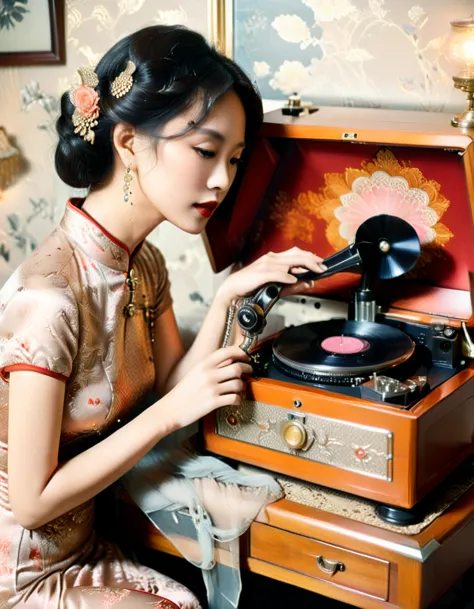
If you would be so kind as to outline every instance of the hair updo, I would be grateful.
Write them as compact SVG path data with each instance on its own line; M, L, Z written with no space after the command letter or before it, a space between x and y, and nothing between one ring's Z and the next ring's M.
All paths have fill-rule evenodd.
M156 136L166 123L189 108L198 100L202 101L202 109L199 117L187 130L193 129L204 121L214 104L223 94L232 89L240 99L246 115L246 140L251 140L260 126L263 118L261 98L249 78L234 62L213 49L202 35L182 26L169 26L157 25L142 29L120 40L104 55L95 69L99 82L96 88L99 98L100 113L95 131L95 143L92 145L75 132L72 117L75 109L67 92L61 97L61 114L56 123L59 140L55 155L56 170L63 181L72 187L84 188L105 182L113 170L114 156L112 129L118 123L132 124L137 130ZM133 87L122 98L115 98L110 91L110 84L125 68L129 60L137 66L133 76Z

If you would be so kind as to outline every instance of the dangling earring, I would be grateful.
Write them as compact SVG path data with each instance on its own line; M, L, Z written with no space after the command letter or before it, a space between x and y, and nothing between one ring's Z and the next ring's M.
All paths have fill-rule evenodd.
M124 188L123 186L124 194L124 201L132 206L133 206L133 202L131 198L132 193L131 188L131 183L133 178L131 174L131 166L128 166L124 175Z

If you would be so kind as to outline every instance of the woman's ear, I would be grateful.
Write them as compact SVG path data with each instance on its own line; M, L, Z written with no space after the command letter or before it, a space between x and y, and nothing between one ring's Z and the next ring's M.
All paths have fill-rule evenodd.
M134 126L124 123L119 123L114 126L112 137L114 147L124 166L127 167L134 164L134 144L136 132Z

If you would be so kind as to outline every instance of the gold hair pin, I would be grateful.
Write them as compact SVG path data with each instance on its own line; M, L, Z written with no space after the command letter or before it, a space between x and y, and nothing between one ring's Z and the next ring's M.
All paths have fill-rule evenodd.
M75 108L72 119L75 128L74 133L82 136L84 140L94 144L95 138L95 134L94 129L98 124L97 120L99 116L99 96L95 89L100 82L94 70L88 67L80 67L77 71L82 84L72 89L70 93L70 99Z
M110 88L111 92L114 97L119 98L123 97L125 94L129 92L132 87L133 83L133 74L136 70L136 66L132 61L128 61L125 70L118 75L111 84Z

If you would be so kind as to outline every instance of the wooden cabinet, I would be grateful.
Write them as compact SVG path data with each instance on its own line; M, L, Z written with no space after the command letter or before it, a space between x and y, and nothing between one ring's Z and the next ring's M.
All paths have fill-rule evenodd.
M426 609L452 585L474 562L474 488L472 488L418 535L408 536L364 524L283 499L271 505L252 525L242 542L242 567L258 574L284 582L366 609ZM131 543L177 555L176 551L129 502L123 501L122 517Z

